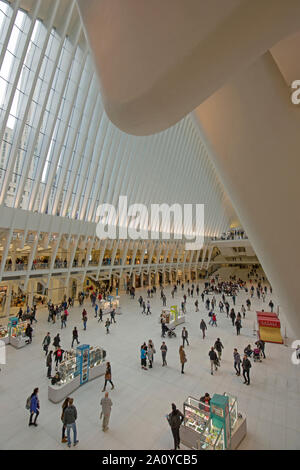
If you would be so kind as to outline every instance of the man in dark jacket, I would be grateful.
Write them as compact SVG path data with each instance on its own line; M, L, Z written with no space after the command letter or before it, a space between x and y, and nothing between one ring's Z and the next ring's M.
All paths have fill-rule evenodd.
M240 335L241 323L240 319L238 319L235 321L236 331L237 331L237 335Z
M237 349L235 348L233 353L234 361L234 367L236 371L236 375L240 376L240 365L241 361L240 354L239 354Z
M77 326L75 326L72 333L72 343L71 347L73 348L74 341L78 342L76 343L79 344L81 343L78 340L78 331L76 327Z
M42 344L43 346L43 350L45 351L45 355L49 354L48 353L48 349L51 341L50 333L48 332L46 336L45 336Z
M215 343L214 347L218 354L218 358L219 362L221 360L222 350L224 347L221 341L220 342L220 338L217 338L217 339Z
M47 374L47 378L51 379L52 365L52 351L50 351L48 355L46 360Z
M185 345L185 340L187 343L187 345L189 345L188 338L188 332L185 327L183 327L182 334L183 344L183 348Z
M76 408L73 404L74 399L70 398L69 401L68 407L65 409L63 419L64 424L67 430L68 447L71 447L71 436L70 438L71 428L73 431L73 437L74 441L73 445L76 446L79 441L77 439L77 430L76 426L77 412Z
M250 385L250 373L251 363L246 354L245 353L242 364L243 371L243 375L244 379L245 379L244 384Z
M170 425L174 440L174 450L179 449L180 449L180 427L183 421L184 421L184 417L182 413L177 409L175 404L173 402L172 405L172 411L167 417L168 421Z
M32 334L33 330L30 324L28 322L25 332L25 334L28 338L29 339L25 342L28 344L30 344L32 341Z
M211 347L211 351L210 349L208 356L209 355L211 366L211 375L213 375L213 367L215 367L215 371L217 371L217 367L218 359L216 352L215 352L213 347Z
M205 330L207 330L207 327L205 321L202 319L200 323L200 329L202 330L203 338L204 340L205 336Z
M60 343L60 337L58 333L54 338L53 342L53 346L58 347L59 347Z

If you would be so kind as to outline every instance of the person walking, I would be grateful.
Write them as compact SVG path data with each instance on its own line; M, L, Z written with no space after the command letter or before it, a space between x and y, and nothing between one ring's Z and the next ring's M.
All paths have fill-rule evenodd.
M233 352L234 364L234 368L236 371L236 375L239 376L241 371L240 365L242 361L241 362L240 354L239 354L237 349L235 348Z
M184 374L184 365L187 361L186 355L184 349L185 348L181 345L179 349L179 353L181 366L181 373Z
M147 301L147 314L146 312L147 316L149 314L151 314L150 307L150 301Z
M111 321L111 325L113 321L115 323L116 323L115 316L115 309L112 309L111 313L110 311Z
M72 332L72 343L71 348L73 348L74 341L78 342L76 343L79 344L81 343L78 340L78 331L76 326L75 326Z
M213 311L212 318L212 326L214 326L214 324L217 328L216 315Z
M30 324L31 323L28 323L25 331L25 336L29 337L27 338L29 339L25 342L28 344L31 344L32 342L32 335L33 329Z
M98 314L98 308L99 308L97 303L96 303L94 308L95 310L95 318L97 318Z
M77 410L75 406L73 405L74 401L73 398L69 398L68 406L65 409L64 413L63 422L65 426L67 431L67 436L68 446L70 449L71 445L71 428L73 432L73 445L75 446L78 444L77 435L76 418L77 420Z
M224 347L221 341L220 342L220 338L217 338L216 343L215 341L214 349L217 351L218 355L218 360L221 361L222 351L223 348L224 350Z
M182 330L183 348L185 345L185 341L186 341L188 346L189 346L188 337L188 332L184 326Z
M153 341L151 340L153 339L149 339L148 344L148 351L150 347L151 349L152 347L153 353L152 362L154 362L154 354L156 354L156 352Z
M241 326L241 321L238 317L237 320L235 322L236 329L237 333L237 335L240 335L240 331L242 324Z
M217 367L218 359L217 355L214 349L214 347L211 347L211 351L210 349L208 356L209 355L211 367L211 375L213 375L213 369L214 367L216 372L217 371Z
M45 355L46 357L48 353L48 349L51 341L50 333L48 332L47 332L47 335L44 337L42 345L43 347L44 352L45 350Z
M203 336L203 340L205 337L205 330L207 330L207 326L204 320L202 319L200 323L200 328L202 332Z
M106 389L107 382L110 382L111 386L111 390L115 389L114 388L114 385L111 379L111 367L110 362L107 362L106 364L105 381L105 383L102 391L103 393Z
M67 326L66 325L67 317L65 313L63 312L61 315L61 329L64 329L62 328Z
M243 375L244 379L245 379L244 384L250 385L250 373L251 363L247 355L245 353L242 364L243 371Z
M101 307L100 307L99 311L99 315L98 324L101 320L102 323L103 319L103 311Z
M182 413L177 409L175 404L173 402L172 405L172 411L167 417L168 422L171 428L172 433L174 441L174 450L180 449L180 429L181 425L184 420L184 417Z
M244 305L242 305L241 310L243 317L244 319L246 314L246 310L244 306Z
M271 312L273 312L274 304L272 300L270 300L269 304L268 304L271 310Z
M60 339L59 332L54 338L53 342L53 346L57 347L56 348L60 346Z
M147 364L146 360L147 356L147 351L145 346L143 344L140 351L141 363L141 368L145 370L148 370L146 366Z
M102 424L102 428L103 432L106 432L109 428L108 426L111 412L111 408L113 404L110 398L109 399L109 394L110 393L106 392L105 397L101 399L100 403L101 407L101 411L100 418L101 420L103 417Z
M64 423L64 413L69 403L69 397L67 397L64 401L62 405L62 407L61 420L63 424L62 429L62 436L61 441L62 443L66 443L67 441L66 434L65 436L66 431L66 427Z
M53 353L51 350L47 356L46 360L47 374L47 378L51 379L52 367L52 361L53 363L52 354Z
M199 310L198 304L198 300L196 300L195 303L195 309L196 307L195 311L198 312Z
M260 339L255 343L260 350L262 355L263 355L264 358L266 358L265 353L265 342L262 340Z
M106 323L105 321L106 334L107 334L111 333L109 331L110 324L111 324L109 319L107 317Z
M234 309L232 308L230 313L230 317L232 321L232 326L234 326L236 315Z
M54 353L55 360L56 364L56 370L58 366L58 364L62 362L64 350L63 350L59 345Z
M37 388L35 388L32 393L30 399L30 415L29 426L34 425L34 426L38 426L37 422L36 422L39 415L40 404L39 401L38 395L39 389ZM35 414L35 418L33 423L32 421L33 417Z
M223 304L225 304L227 319L229 315L229 312L230 306L228 302L227 301ZM225 299L225 296L224 297Z
M162 366L166 366L167 364L166 360L167 350L168 349L167 346L163 340L161 347L160 348L162 356Z
M153 368L154 351L154 350L153 346L148 344L147 355L149 363L149 368Z
M87 323L88 319L87 314L83 317L83 322L84 330L86 330Z

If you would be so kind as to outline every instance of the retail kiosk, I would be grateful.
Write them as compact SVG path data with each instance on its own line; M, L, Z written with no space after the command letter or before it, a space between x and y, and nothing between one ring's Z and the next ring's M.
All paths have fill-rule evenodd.
M175 327L185 322L185 315L183 312L179 312L177 304L176 306L171 306L170 309L163 309L161 314L159 318L159 322L160 324L163 318L165 319L165 324L170 328L171 328Z
M114 309L116 314L118 314L118 315L122 313L121 311L120 302L120 298L119 296L113 297L115 296L108 296L107 300L101 300L99 306L100 309L101 307L103 314L103 315L108 314L110 314L113 309Z
M258 335L260 339L266 342L276 343L283 344L283 339L281 333L281 326L280 321L276 313L272 312L263 312L257 311Z
M205 450L222 450L229 449L233 450L237 448L247 432L246 419L238 411L237 399L225 392L224 395L214 394L209 405L198 400L192 397L188 397L183 406L184 412L184 420L180 430L180 438L182 443L186 446L192 449Z
M25 333L28 323L28 321L24 321L22 322L18 322L13 326L10 327L9 334L9 343L13 346L18 349L23 347L26 346L29 338L27 337ZM34 336L34 332L32 330L32 336Z
M9 344L10 340L10 336L12 327L15 327L18 323L18 317L11 317L8 322L8 325L6 326L1 326L0 329L0 340L4 342L5 344Z
M58 403L68 396L83 384L105 374L106 367L105 360L107 352L100 347L95 347L88 345L79 345L76 349L66 353L66 359L60 363L58 367L59 380L56 385L48 384L48 399L54 403Z

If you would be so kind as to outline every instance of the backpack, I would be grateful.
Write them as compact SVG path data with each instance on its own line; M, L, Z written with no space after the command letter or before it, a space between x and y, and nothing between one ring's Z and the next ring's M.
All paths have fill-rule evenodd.
M57 357L61 357L62 353L62 351L61 350L57 350Z
M31 401L31 396L29 396L26 401L25 407L28 411L30 409Z

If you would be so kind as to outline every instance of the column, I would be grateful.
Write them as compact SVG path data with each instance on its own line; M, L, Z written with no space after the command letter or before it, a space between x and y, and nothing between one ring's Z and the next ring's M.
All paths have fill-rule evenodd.
M298 248L300 227L299 206L300 194L299 190L300 120L299 108L291 103L290 91L270 53L266 53L257 61L237 75L225 86L204 102L195 112L202 136L206 139L215 166L262 266L276 293L288 317L294 335L300 337L300 322L299 311L300 299L299 278L300 252Z

